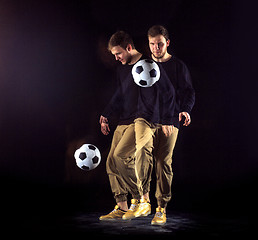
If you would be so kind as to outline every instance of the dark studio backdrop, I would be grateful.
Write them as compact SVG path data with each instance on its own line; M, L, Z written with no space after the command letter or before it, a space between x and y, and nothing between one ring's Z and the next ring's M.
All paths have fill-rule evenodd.
M196 103L192 112L192 123L188 128L182 127L180 131L174 154L173 165L174 176L172 189L173 195L169 208L183 211L222 212L226 214L249 214L255 197L254 189L258 167L256 153L255 99L257 84L253 76L255 65L252 60L253 48L255 41L251 35L253 31L252 7L245 3L234 1L186 1L182 0L166 1L78 1L6 1L0 0L0 155L0 171L2 200L18 211L23 205L27 208L34 207L39 203L57 209L62 205L62 211L75 207L81 209L97 205L105 211L113 208L114 203L105 169L105 163L112 138L112 133L108 136L103 136L100 131L99 116L111 97L115 88L114 71L117 64L106 48L109 37L117 30L126 30L133 36L137 49L148 54L148 48L146 35L148 28L155 24L163 24L169 30L171 41L169 51L185 62L191 73L194 87L196 91ZM93 143L100 149L102 156L101 164L92 172L84 172L75 165L73 153L83 143ZM151 191L151 197L154 207L155 178L154 176ZM112 132L116 126L112 125Z

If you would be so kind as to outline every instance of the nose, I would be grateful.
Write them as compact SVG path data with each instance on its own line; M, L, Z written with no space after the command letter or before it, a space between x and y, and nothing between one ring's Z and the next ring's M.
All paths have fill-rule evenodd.
M155 51L156 50L160 49L159 48L159 44L154 44Z
M117 55L115 55L115 59L118 60L119 59Z

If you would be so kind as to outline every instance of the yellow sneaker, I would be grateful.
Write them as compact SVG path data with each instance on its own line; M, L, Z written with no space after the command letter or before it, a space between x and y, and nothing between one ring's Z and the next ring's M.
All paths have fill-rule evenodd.
M151 213L151 206L149 202L145 199L141 199L140 202L140 203L137 209L134 213L135 218L136 217L147 216Z
M164 225L166 222L166 213L164 212L164 208L159 207L157 208L156 209L156 213L154 217L151 222L152 225Z
M139 204L139 200L135 199L131 199L131 205L129 209L122 217L123 220L129 220L135 218L135 212L138 208Z
M109 214L105 215L99 217L99 220L106 221L108 221L121 220L123 215L127 212L122 210L121 210L118 205L116 205L113 211L112 210Z

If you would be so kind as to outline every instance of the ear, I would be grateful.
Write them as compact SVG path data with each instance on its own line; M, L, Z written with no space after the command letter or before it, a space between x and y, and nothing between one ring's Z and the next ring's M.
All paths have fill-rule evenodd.
M167 42L167 48L170 44L170 39L169 39L165 42Z
M126 48L126 49L129 53L132 49L132 48L131 44L128 44Z

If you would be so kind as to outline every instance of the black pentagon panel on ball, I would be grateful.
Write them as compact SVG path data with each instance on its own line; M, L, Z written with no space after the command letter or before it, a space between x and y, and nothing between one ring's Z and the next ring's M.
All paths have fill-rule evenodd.
M91 169L87 166L83 165L83 166L80 167L84 170L88 170L87 171Z
M139 84L145 86L147 85L147 81L143 80L141 80L140 79Z
M79 157L82 161L83 160L87 158L87 156L85 152L81 152L79 155Z
M97 156L93 157L92 160L93 164L94 164L98 163L99 159Z
M95 150L97 148L95 146L91 145L89 145L88 148L92 150Z
M141 66L137 66L135 71L137 72L135 73L141 74L139 73L143 72L143 67Z
M149 63L153 63L153 60L149 59L145 59L145 62Z
M148 73L150 73L150 77L156 77L157 75L157 71L154 69L153 69Z

